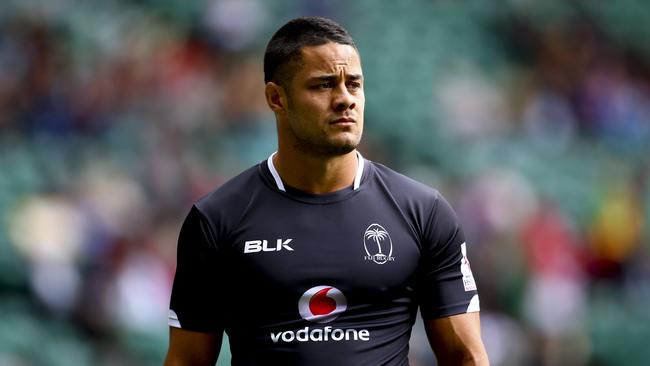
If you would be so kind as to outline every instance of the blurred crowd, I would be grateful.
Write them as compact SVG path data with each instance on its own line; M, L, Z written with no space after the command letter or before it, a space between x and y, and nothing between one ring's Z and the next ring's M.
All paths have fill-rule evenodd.
M650 107L650 58L641 1L623 0L615 8L578 1L538 3L508 0L500 9L472 2L418 1L413 3L320 1L203 0L189 5L179 1L29 1L5 1L0 7L0 329L0 365L128 365L161 364L167 341L167 310L176 257L176 241L180 225L192 202L244 169L266 158L276 148L274 120L263 99L262 53L270 32L295 15L316 14L334 18L350 30L361 52L366 82L366 130L362 153L439 189L450 201L463 221L470 248L470 258L481 296L483 336L493 365L624 365L648 363L650 354L644 343L650 335ZM415 327L410 361L415 365L434 363L421 327Z

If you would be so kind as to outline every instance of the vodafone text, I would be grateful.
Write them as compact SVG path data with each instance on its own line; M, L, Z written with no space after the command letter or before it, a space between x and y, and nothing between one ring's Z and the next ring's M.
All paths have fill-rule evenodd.
M287 343L295 341L300 342L315 342L352 340L369 341L370 337L370 332L366 329L359 330L353 329L340 329L329 326L325 326L324 328L311 329L306 327L296 331L287 331L275 333L271 332L271 338L274 343L278 343L280 341Z
M285 239L287 240L280 239L276 239L276 246L269 246L268 240L257 240L245 241L244 252L245 254L250 253L254 253L262 251L267 252L280 251L284 249L290 251L294 250L288 245L293 239Z

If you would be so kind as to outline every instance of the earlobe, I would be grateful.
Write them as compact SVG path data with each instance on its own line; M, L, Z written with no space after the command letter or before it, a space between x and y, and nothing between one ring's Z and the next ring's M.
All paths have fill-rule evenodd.
M265 95L267 103L274 112L278 112L285 109L285 101L286 99L284 95L284 91L282 87L272 82L268 82L265 87Z

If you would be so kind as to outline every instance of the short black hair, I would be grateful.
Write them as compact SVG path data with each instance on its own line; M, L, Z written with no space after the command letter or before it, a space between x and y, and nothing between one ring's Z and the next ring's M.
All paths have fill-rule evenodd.
M299 61L301 56L301 48L309 46L317 46L332 42L345 45L350 45L356 49L356 45L347 30L337 23L327 18L311 16L295 18L278 29L267 45L264 57L264 79L265 83L272 81L281 85L290 81L293 76L291 72L290 64L295 61Z

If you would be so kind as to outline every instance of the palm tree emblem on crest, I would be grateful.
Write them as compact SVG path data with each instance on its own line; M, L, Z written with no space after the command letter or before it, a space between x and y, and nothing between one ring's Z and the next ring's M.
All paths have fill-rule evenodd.
M383 264L390 260L394 260L392 256L392 242L389 234L383 227L378 224L371 224L366 230L364 234L364 244L367 255L366 259L374 262L378 264ZM375 243L377 250L369 249L367 241L371 240ZM386 243L389 247L389 253L387 254L382 251L382 242L384 245L384 249L386 249ZM376 252L373 254L370 252Z
M366 238L374 240L378 247L379 254L382 254L381 247L380 243L379 245L379 240L382 240L388 236L387 232L378 228L374 228L376 229L367 230L365 234Z

